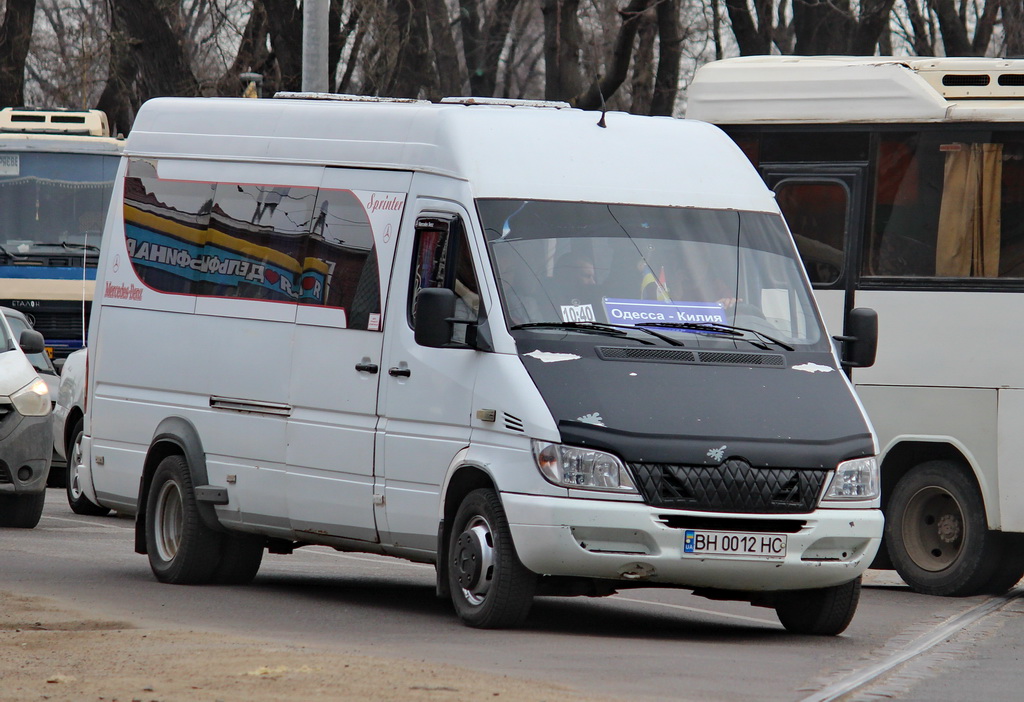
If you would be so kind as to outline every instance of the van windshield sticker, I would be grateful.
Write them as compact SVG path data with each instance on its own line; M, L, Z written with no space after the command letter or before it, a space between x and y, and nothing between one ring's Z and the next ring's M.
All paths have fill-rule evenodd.
M572 304L570 305L561 305L561 311L562 321L567 322L595 322L596 318L592 304Z
M582 356L570 353L545 352L540 350L536 350L522 355L532 357L546 363L577 360Z
M630 324L636 324L648 322L697 323L728 323L722 304L714 302L664 301L610 298L605 298L603 302L607 319L611 322Z
M795 370L814 374L818 372L825 373L829 373L835 370L831 367L809 362L803 364L791 366L793 370Z

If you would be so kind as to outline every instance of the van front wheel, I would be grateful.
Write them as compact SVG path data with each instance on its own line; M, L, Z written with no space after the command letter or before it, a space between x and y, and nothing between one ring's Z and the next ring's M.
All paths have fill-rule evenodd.
M861 588L861 577L839 586L817 589L792 591L781 593L777 596L776 607L777 616L785 628L792 633L825 636L835 636L843 632L849 625L857 609Z
M452 600L460 619L468 626L479 628L508 628L520 625L527 618L536 587L536 576L519 561L505 514L499 496L492 489L477 489L467 495L457 511L449 537L447 570Z
M182 456L172 455L163 459L157 467L147 498L145 533L148 556L153 574L162 582L176 584L206 584L213 579L221 552L223 535L204 525L198 510L188 465Z

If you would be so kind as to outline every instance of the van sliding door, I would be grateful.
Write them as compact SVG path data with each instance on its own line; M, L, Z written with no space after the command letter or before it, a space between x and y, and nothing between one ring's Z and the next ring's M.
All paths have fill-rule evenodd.
M288 513L291 529L372 542L378 541L374 507L374 456L378 387L381 378L384 304L396 240L411 175L407 174L328 168L318 191L308 238L301 253L302 271L291 356L291 416L288 423Z

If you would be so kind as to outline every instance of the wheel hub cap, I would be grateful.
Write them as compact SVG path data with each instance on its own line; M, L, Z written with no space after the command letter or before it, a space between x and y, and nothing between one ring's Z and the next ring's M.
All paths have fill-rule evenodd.
M937 525L937 533L940 540L945 543L950 544L955 542L959 539L961 530L960 522L956 515L946 514L939 519Z
M470 604L479 605L484 602L493 580L494 572L494 553L490 527L482 517L476 517L469 522L456 542L451 564L459 585L462 589L463 595Z

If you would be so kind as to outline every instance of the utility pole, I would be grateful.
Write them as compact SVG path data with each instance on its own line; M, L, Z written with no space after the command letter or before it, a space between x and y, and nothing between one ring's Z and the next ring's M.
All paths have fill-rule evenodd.
M302 85L302 92L329 92L328 77L328 40L329 0L304 0L303 5Z

